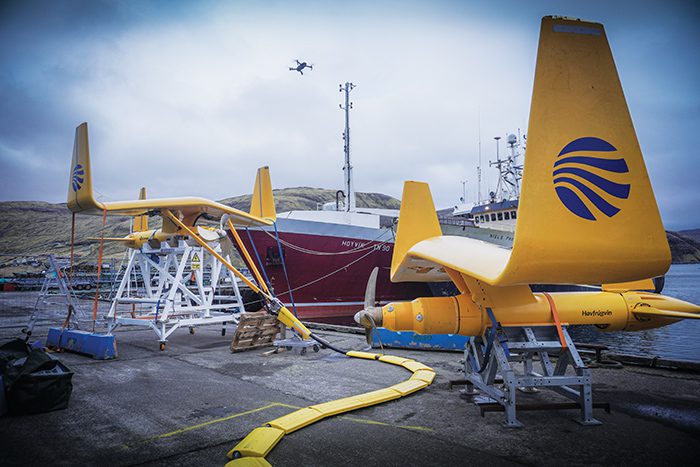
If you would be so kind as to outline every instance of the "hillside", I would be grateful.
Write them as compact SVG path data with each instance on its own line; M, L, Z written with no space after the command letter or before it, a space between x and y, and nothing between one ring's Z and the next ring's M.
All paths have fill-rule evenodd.
M692 238L687 237L680 232L675 232L667 231L667 235L674 263L700 263L700 243Z
M678 234L686 238L692 239L696 242L700 243L700 229L689 229L691 230L687 230L679 231Z
M70 256L71 214L64 203L58 204L36 201L14 201L12 202L0 202L0 265L7 263L18 257L45 255L51 253L57 256ZM315 210L319 204L335 201L335 190L302 187L274 190L276 208L279 213L295 209L308 210ZM102 220L100 216L77 215L76 220L75 243L75 254L79 261L97 261L99 242L87 238L100 236ZM400 204L399 200L385 195L374 193L357 193L357 207L382 208L398 208ZM130 218L108 216L105 231L105 237L123 237L129 233ZM222 203L247 211L250 205L252 194L222 199ZM105 259L120 259L124 257L124 247L116 242L106 242L104 253ZM23 268L2 268L0 275L7 275ZM158 218L153 218L149 220L150 227L157 227L161 224Z
M282 212L294 210L315 210L322 204L329 202L335 202L335 190L305 187L296 187L274 190L273 193L277 212ZM376 208L399 209L401 201L386 195L375 193L357 193L356 198L357 207ZM247 211L250 206L252 195L243 195L238 197L226 198L220 202L236 208Z
M58 256L69 256L70 250L71 214L64 204L22 201L18 202L0 202L0 267L0 276L6 276L23 268L9 267L8 263L18 257L38 256L52 253ZM276 208L278 212L293 210L315 210L323 203L335 201L335 190L303 187L274 190ZM76 219L75 252L78 261L96 262L100 242L90 241L88 237L99 237L102 219L98 216L78 215ZM680 232L667 232L674 263L700 263L700 229ZM357 207L398 209L401 203L396 199L379 193L357 193ZM129 233L130 218L108 217L105 230L105 237L122 237ZM106 259L122 259L125 251L121 244L106 242L104 255ZM225 204L247 211L251 200L250 194L220 200ZM158 217L150 221L152 227L159 227Z
M0 202L0 251L5 257L0 262L6 262L7 257L41 255L52 253L58 256L68 256L70 252L71 214L64 204L22 201L23 202ZM100 236L102 220L100 216L76 216L75 253L78 256L96 257L99 243L86 239L92 236ZM105 236L120 237L129 234L130 218L107 217ZM106 243L105 253L107 257L121 256L124 248L114 243Z

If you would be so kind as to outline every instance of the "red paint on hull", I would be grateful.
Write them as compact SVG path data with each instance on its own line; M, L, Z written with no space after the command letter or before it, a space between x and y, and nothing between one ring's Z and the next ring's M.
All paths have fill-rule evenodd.
M349 238L297 233L279 232L280 239L294 246L282 246L293 297L300 319L339 324L353 324L352 316L362 308L367 281L373 268L379 266L376 299L380 302L411 300L420 296L431 295L428 286L423 283L392 283L389 278L391 259L393 252L393 242L387 243ZM250 242L247 232L243 229L240 234L244 244L256 262L254 250L257 251L264 268L278 298L286 304L291 305L289 289L281 263L274 258L278 255L278 246L272 234L257 230L249 230L254 246ZM311 253L300 249L321 253Z

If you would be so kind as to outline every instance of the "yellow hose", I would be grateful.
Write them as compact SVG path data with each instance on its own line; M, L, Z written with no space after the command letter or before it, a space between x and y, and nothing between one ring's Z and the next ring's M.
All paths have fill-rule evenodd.
M367 359L400 366L412 372L412 376L407 380L384 389L369 392L303 408L269 422L253 430L231 450L226 454L231 460L225 467L264 466L271 466L264 458L285 435L328 417L393 400L405 396L422 389L431 384L435 377L434 370L423 364L407 358L356 351L350 351L345 354L349 357Z

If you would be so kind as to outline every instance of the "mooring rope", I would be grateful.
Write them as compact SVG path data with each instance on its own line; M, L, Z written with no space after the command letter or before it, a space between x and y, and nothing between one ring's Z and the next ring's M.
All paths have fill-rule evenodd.
M97 315L99 294L99 290L102 267L103 256L104 242L104 233L106 221L106 208L103 208L102 225L102 231L101 235L99 251L98 260L98 267L96 285L95 296L93 306L93 332L95 332Z
M373 240L366 240L367 243L352 249L338 252L324 252L305 248L280 239L282 244L296 251L312 255L321 256L333 256L357 253L373 249L379 246L382 246L390 242L388 240L376 243L381 237L385 235L385 232L383 232ZM275 239L275 236L271 233L263 229L259 229L271 238Z

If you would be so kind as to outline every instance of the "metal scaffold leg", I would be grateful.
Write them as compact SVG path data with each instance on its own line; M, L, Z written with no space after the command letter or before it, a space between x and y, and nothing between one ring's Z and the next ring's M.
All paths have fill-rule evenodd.
M471 338L465 353L465 373L466 383L481 392L481 396L475 397L474 402L482 409L482 416L485 411L503 411L506 417L504 425L508 427L523 427L517 418L517 409L580 408L580 417L576 421L583 425L600 425L599 421L593 417L592 382L590 371L583 363L566 329L562 327L560 335L556 326L503 327L496 323L493 327L487 328L484 335ZM538 388L549 389L575 402L574 403L520 406L516 403L517 391L529 393L537 392ZM551 352L557 355L556 364L552 364ZM535 361L540 363L541 371L536 372Z
M81 321L85 321L86 317L80 306L79 302L71 283L67 279L67 265L60 265L53 255L48 255L49 266L40 292L27 325L22 331L29 339L38 320L43 317L54 320L59 319L63 320L63 327L79 329Z
M176 247L164 242L159 248L152 248L146 245L139 250L132 250L107 316L108 333L112 333L117 327L125 325L149 327L157 337L160 349L164 350L169 336L178 328L188 328L193 335L196 326L220 324L224 336L227 323L236 324L240 313L244 312L244 305L236 279L217 257L201 247L180 239ZM212 242L210 246L219 255L222 251L219 242ZM224 257L227 262L231 259Z

